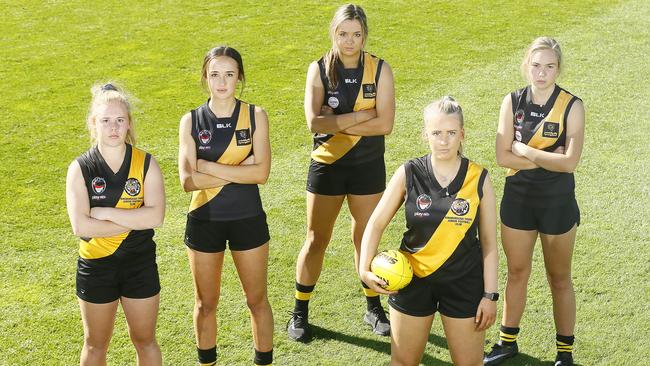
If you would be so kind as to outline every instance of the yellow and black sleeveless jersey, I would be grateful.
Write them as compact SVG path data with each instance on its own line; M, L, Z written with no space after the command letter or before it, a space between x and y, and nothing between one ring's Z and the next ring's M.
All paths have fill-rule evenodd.
M438 281L452 280L461 277L482 263L482 252L478 236L479 206L483 194L482 187L487 174L487 170L463 157L457 176L447 187L442 188L436 180L431 167L431 154L422 157L410 160L405 164L406 184L405 212L407 229L404 233L400 249L409 259L415 273L418 277L435 276Z
M149 167L151 155L128 144L124 160L117 173L113 172L104 159L96 146L92 148L77 158L87 188L90 207L111 207L123 209L135 209L141 207L144 202L144 179ZM154 234L153 228L145 230L132 230L110 237L98 238L81 238L80 244L79 255L83 260L93 260L105 258L113 258L123 260L144 261L155 257L155 245L152 239Z
M318 62L321 80L325 88L325 94L323 104L332 108L335 114L342 114L375 108L375 101L380 73L384 60L362 51L358 67L354 69L345 69L341 64L337 65L338 78L339 82L336 90L330 90L329 81L325 72L325 66L323 57ZM311 157L314 161L324 164L352 165L375 160L383 157L384 149L384 136L356 136L337 133L332 135L328 134L314 134L314 144Z
M561 146L565 146L566 134L566 122L571 106L579 98L556 85L553 93L545 105L541 106L533 103L530 86L511 92L514 132L514 139L534 148L550 152ZM504 199L509 200L524 201L531 206L544 207L552 207L563 203L574 196L575 183L573 173L552 172L540 167L535 169L521 170L508 169L504 190Z
M255 106L237 100L232 116L228 118L217 118L210 109L207 102L191 112L192 120L192 136L195 142L197 159L201 159L231 165L238 165L253 153L253 135L255 131ZM197 219L217 221L225 221L241 219L260 215L263 211L258 186L254 184L230 183L222 187L193 191L188 214Z

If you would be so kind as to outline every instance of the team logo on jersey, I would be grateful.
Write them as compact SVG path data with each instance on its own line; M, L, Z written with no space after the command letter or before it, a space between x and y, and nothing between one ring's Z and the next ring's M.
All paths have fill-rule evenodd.
M514 116L515 118L515 123L516 125L520 125L523 123L524 117L524 110L522 109L520 109L516 111Z
M432 205L432 200L430 196L426 194L422 194L417 197L416 203L417 207L420 211L424 211L431 207L431 203Z
M330 107L334 109L338 107L339 105L339 101L337 97L333 96L332 96L328 98L328 102L327 103Z
M515 139L520 142L522 141L522 135L520 131L515 131Z
M141 189L141 185L139 181L135 178L129 178L125 183L124 189L127 194L131 196L136 196L140 193Z
M92 181L91 183L93 191L97 194L100 194L104 192L106 188L106 182L104 178L100 177L95 177Z
M200 132L199 130L198 137L200 142L205 145L209 143L211 140L212 135L210 130L201 130Z
M466 215L469 211L469 202L461 198L456 198L453 203L452 201L451 207L451 211L458 216L462 216Z
M364 84L362 85L363 93L363 97L367 99L375 98L376 96L376 89L375 84Z
M235 130L237 146L247 145L251 144L250 131L249 129L244 129L240 130Z
M559 129L559 123L545 121L543 127L542 137L556 138L558 137Z

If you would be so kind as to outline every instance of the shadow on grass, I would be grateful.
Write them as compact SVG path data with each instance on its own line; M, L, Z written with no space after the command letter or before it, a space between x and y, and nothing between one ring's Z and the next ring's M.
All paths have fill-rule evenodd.
M321 339L324 340L333 340L370 349L390 356L390 339L386 337L386 341L382 341L355 336L334 331L312 324L311 325L313 340ZM435 366L442 365L451 365L451 363L433 358L432 356L425 353L421 361L422 364ZM442 348L447 348L446 340L442 337L430 333L428 342Z
M552 361L543 361L539 359L526 354L520 352L518 355L504 362L502 366L534 366L543 365L547 366L552 365L555 363ZM574 364L575 366L579 366L579 364Z

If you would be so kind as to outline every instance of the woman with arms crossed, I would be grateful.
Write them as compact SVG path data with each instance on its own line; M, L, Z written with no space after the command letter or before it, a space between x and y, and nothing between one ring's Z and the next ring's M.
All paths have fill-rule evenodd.
M181 183L184 190L192 193L185 234L185 242L194 280L195 294L194 323L199 364L215 366L217 357L216 344L217 327L216 316L226 241L229 246L239 276L250 313L255 355L254 365L268 365L272 364L273 338L273 317L267 294L267 270L270 236L257 184L265 183L269 175L271 159L267 116L264 110L234 97L239 82L245 82L242 56L232 47L220 46L210 50L204 58L201 78L211 97L203 105L183 116L180 122L179 171Z
M165 196L161 171L155 160L147 153L135 147L135 132L130 103L124 91L109 83L104 85L95 85L92 90L93 97L87 121L93 146L69 165L66 186L67 209L74 234L81 237L76 284L84 329L84 342L80 361L81 365L105 365L107 352L113 330L118 303L121 303L127 322L130 337L136 349L138 365L162 365L161 353L155 337L155 332L159 303L160 282L157 268L153 228L162 225L165 211Z
M424 110L425 132L431 153L409 161L397 169L384 195L372 215L363 236L360 265L360 278L377 293L389 294L391 325L391 365L416 365L420 364L436 310L440 313L452 360L455 365L482 365L485 330L493 324L496 315L498 254L496 247L496 213L494 192L486 170L462 156L462 144L464 140L463 115L460 105L449 96L428 105ZM409 259L414 271L414 276L410 284L398 292L388 292L380 287L386 284L370 271L370 264L377 251L382 234L403 202L405 207L407 229L403 237L400 249Z
M395 109L394 89L392 71L387 63L363 50L368 34L367 20L364 11L358 6L348 3L337 10L330 24L332 47L320 60L312 63L308 70L305 95L305 114L310 131L314 133L314 149L311 154L307 188L307 237L296 262L296 282L295 305L287 330L290 338L302 342L310 341L311 334L308 319L308 307L311 296L322 269L325 251L330 241L335 221L346 197L352 218L352 239L355 249L355 265L358 269L359 247L367 221L385 189L384 136L392 131ZM376 334L386 335L390 334L390 325L376 293L364 285L367 307L364 320Z
M501 166L509 168L500 210L502 242L507 259L508 271L500 338L485 359L485 365L496 365L518 353L517 337L526 302L528 280L531 272L533 251L538 235L541 239L547 278L552 292L557 348L556 366L574 365L572 355L576 314L576 306L571 275L571 265L577 227L581 219L574 192L575 186L573 173L580 159L584 137L584 107L580 99L555 84L561 68L562 54L559 44L553 38L541 37L532 42L522 63L522 72L531 85L505 96L501 107L496 145L497 162Z

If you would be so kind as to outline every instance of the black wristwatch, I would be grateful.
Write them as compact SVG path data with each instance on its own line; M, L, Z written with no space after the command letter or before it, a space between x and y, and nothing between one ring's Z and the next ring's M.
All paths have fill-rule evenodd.
M499 293L494 293L484 292L483 295L483 297L488 299L492 301L497 301L499 298Z

